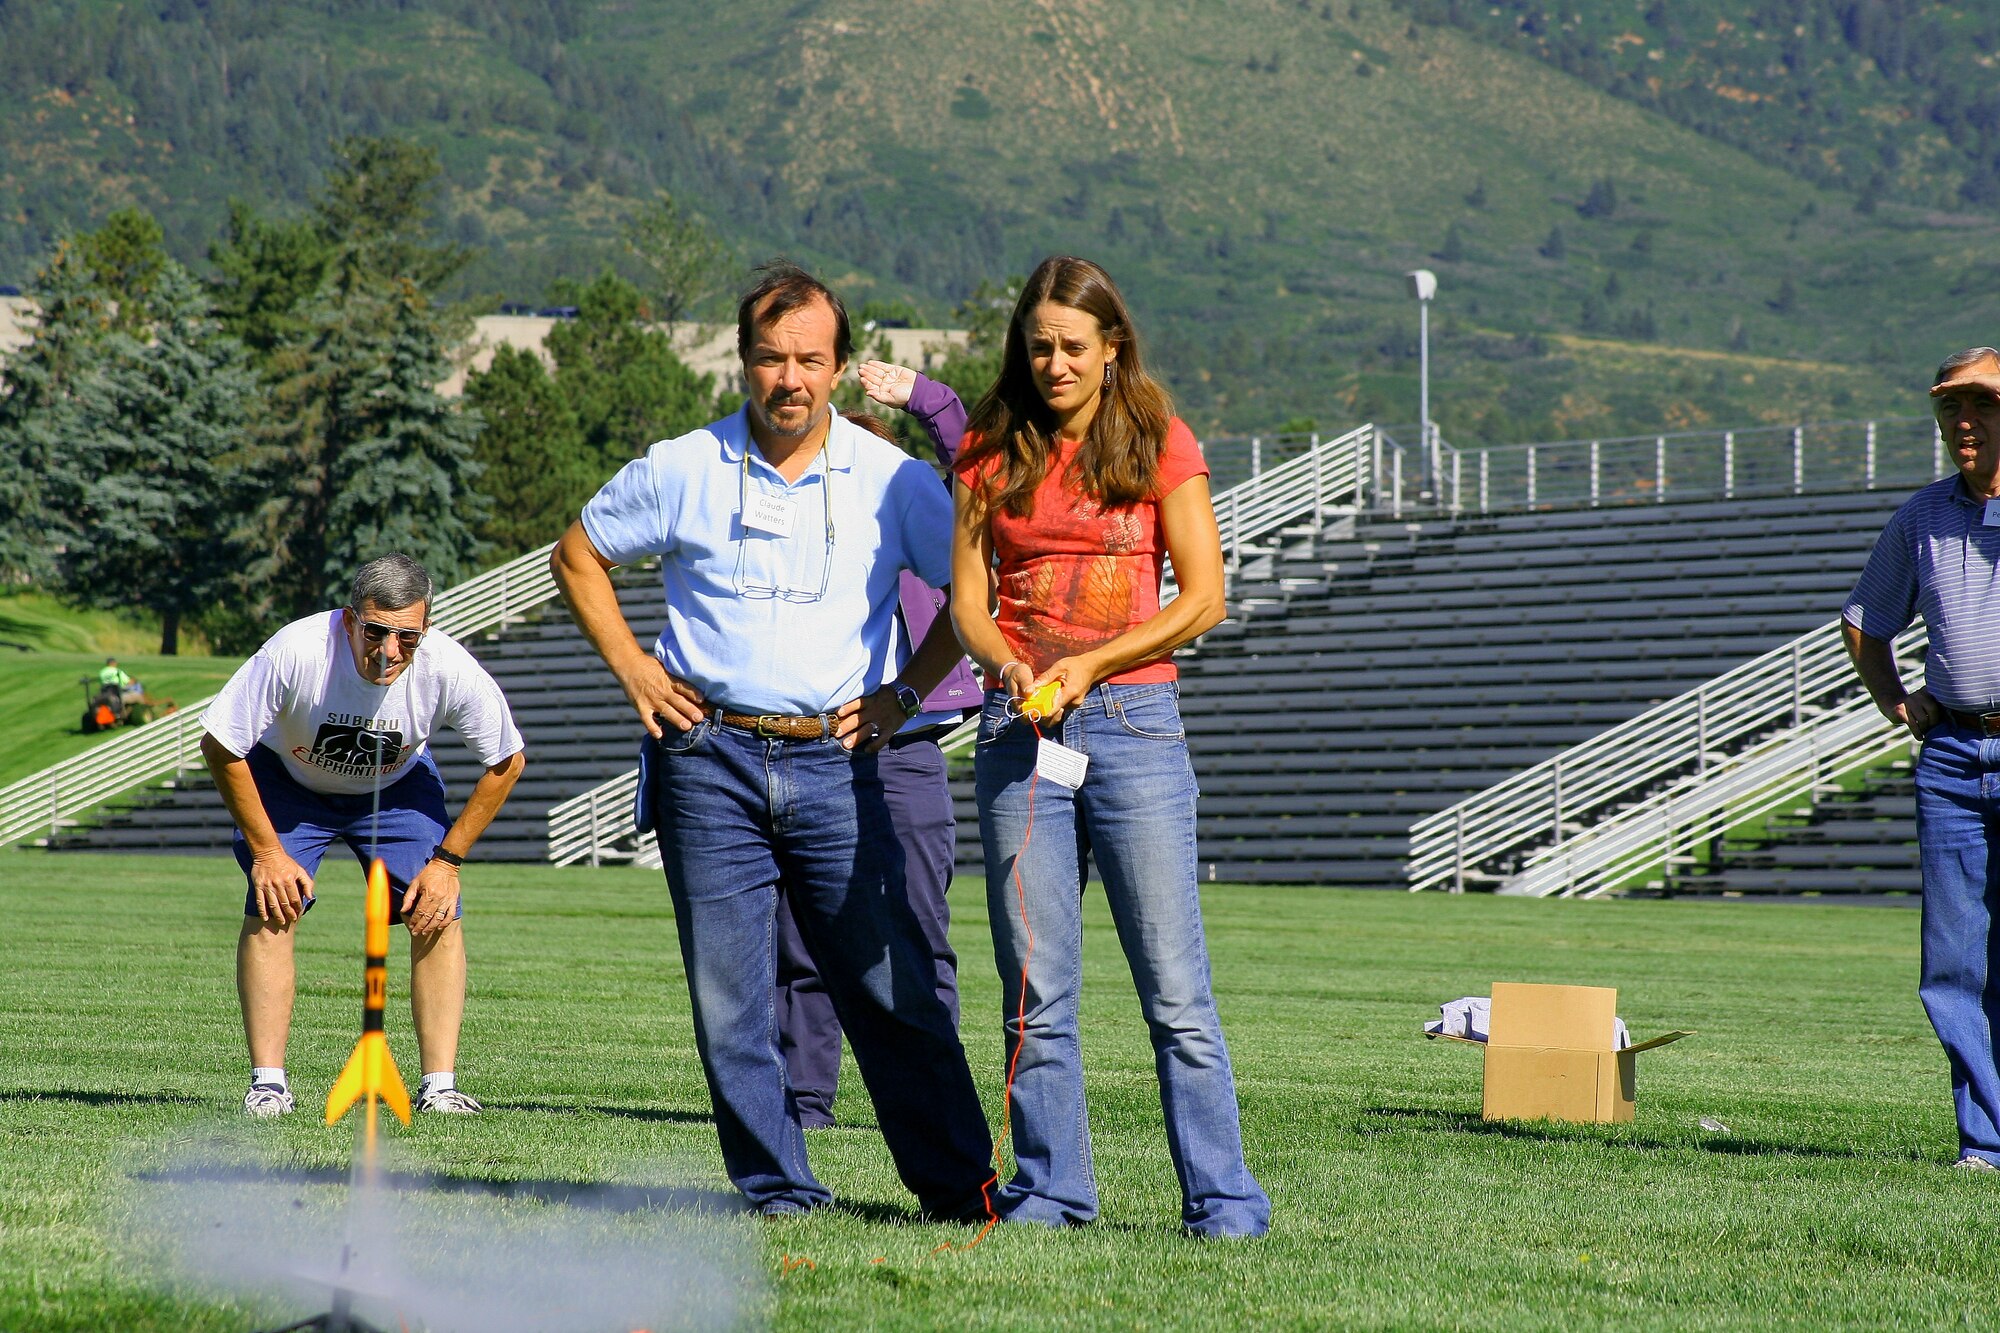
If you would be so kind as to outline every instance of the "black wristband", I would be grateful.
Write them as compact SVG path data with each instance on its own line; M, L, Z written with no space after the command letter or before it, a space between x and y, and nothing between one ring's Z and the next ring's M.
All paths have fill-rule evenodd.
M463 867L464 858L439 846L433 853L431 859L443 862L455 868Z

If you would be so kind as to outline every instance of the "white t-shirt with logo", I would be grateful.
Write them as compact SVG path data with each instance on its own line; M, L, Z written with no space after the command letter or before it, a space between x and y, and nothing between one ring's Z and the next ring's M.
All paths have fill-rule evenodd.
M409 666L388 686L373 684L361 677L349 644L342 611L335 610L294 621L275 634L230 679L204 712L204 729L234 755L245 756L260 742L279 755L291 776L307 789L326 794L368 795L378 780L385 786L406 774L440 727L456 730L482 764L492 768L525 747L499 686L469 651L438 629L428 631Z

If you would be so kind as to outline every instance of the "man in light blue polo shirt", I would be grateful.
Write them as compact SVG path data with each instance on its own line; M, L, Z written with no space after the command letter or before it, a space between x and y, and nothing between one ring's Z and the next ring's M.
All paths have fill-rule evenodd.
M1993 1015L2000 1014L2000 969L1995 968L1992 897L2000 873L2000 649L2000 351L1982 346L1956 354L1940 366L1931 391L1938 424L1957 472L1918 491L1888 522L1843 612L1845 641L1858 672L1882 714L1923 740L1916 768L1918 833L1924 886L1920 996L1949 1059L1960 1140L1958 1167L1982 1172L2000 1169L2000 1068L1996 1068ZM1892 642L1921 613L1930 638L1923 687L1906 691L1892 653Z
M801 269L774 264L739 305L738 338L749 396L741 412L681 438L657 443L603 486L559 543L551 565L578 623L619 680L650 735L655 825L690 988L696 1034L728 1174L754 1206L768 1215L806 1211L832 1198L812 1174L777 1039L773 925L780 885L826 981L901 1177L932 1218L982 1217L992 1175L990 1136L951 1016L936 993L933 957L903 892L903 860L886 807L876 754L961 656L947 617L941 618L897 675L895 617L903 569L939 586L949 581L950 502L931 469L831 412L831 392L852 352L848 318L839 298ZM621 614L607 570L650 554L660 556L667 623L647 655Z

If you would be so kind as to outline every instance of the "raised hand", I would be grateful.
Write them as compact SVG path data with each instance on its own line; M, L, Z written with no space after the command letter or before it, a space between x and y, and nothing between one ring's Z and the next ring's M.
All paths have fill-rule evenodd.
M902 408L907 406L914 388L916 372L909 368L878 360L862 363L857 372L864 390L871 400L889 407Z

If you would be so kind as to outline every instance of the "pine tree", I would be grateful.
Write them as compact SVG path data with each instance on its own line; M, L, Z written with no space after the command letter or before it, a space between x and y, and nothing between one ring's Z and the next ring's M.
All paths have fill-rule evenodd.
M500 554L524 551L557 538L607 476L586 452L577 416L557 380L550 376L535 353L502 345L487 370L468 377L465 400L477 409L485 424L475 446L475 456L482 467L481 487L496 500L478 534Z
M151 294L168 260L162 229L152 215L139 208L114 210L96 232L79 235L76 243L98 289L111 304L114 327L128 331L144 328L152 321Z
M59 565L67 597L81 605L143 609L161 617L163 654L176 654L182 620L225 598L242 561L232 528L247 495L240 476L246 429L259 390L242 345L222 333L198 282L183 267L169 260L150 272L147 295L150 323L106 338L92 367L76 382L68 446L51 469L50 500L75 526Z
M1586 198L1577 210L1581 216L1594 219L1608 217L1615 213L1617 206L1616 188L1612 179L1606 175L1593 183Z
M273 403L259 468L269 494L257 518L262 557L252 566L270 618L292 618L338 603L356 566L382 554L400 550L423 563L441 588L472 574L480 546L474 529L485 517L487 500L475 485L479 469L472 452L480 418L442 398L434 388L449 373L435 312L412 282L382 283L338 297L324 294L310 309L310 335L279 350L272 360Z
M474 255L466 246L432 240L433 198L440 169L435 151L398 139L355 137L339 145L339 162L307 216L286 220L261 217L240 201L232 201L225 236L210 248L209 257L217 270L216 303L228 329L246 344L266 368L280 346L310 337L312 302L329 283L350 292L384 281L404 280L430 295L462 270Z
M29 288L40 310L33 340L4 363L8 391L0 395L0 575L10 581L41 582L54 577L56 552L76 535L70 514L49 503L47 480L81 431L76 387L87 378L110 331L111 314L73 237L59 242Z
M226 235L209 249L209 259L220 275L212 288L217 311L228 330L249 348L262 365L285 342L305 336L308 322L301 312L325 281L334 252L311 219L280 221L260 217L241 201L231 200Z
M425 293L435 293L471 261L474 253L462 245L432 240L434 197L441 169L435 149L397 138L356 136L343 141L337 148L339 164L313 205L314 221L322 240L335 251L336 280L348 286L374 278L403 279Z
M729 279L731 262L728 252L699 217L683 209L670 193L663 192L626 224L622 236L626 249L646 268L650 281L649 295L656 318L668 322L682 319L707 299L722 291Z
M712 377L693 373L675 354L668 335L642 325L642 300L637 288L607 269L578 294L579 318L555 325L545 343L557 366L557 381L578 422L586 460L601 480L657 440L674 437L713 419L717 402Z

